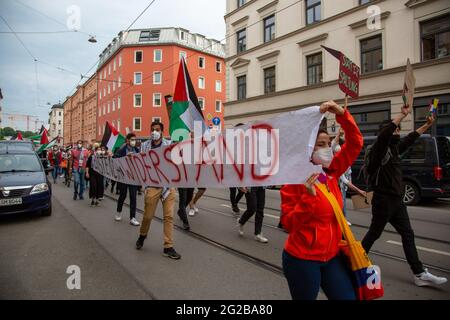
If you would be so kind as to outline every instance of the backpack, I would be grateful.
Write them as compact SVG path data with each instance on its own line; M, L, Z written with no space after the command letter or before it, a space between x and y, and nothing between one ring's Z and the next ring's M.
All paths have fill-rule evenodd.
M359 178L362 172L364 175L364 179L366 183L366 190L368 190L370 185L372 185L377 186L378 184L379 173L380 173L382 167L388 163L392 156L392 153L390 147L388 147L387 151L382 160L380 165L375 172L371 174L368 169L369 168L372 156L372 152L373 144L366 147L365 155L364 156L363 165L360 171L359 176Z

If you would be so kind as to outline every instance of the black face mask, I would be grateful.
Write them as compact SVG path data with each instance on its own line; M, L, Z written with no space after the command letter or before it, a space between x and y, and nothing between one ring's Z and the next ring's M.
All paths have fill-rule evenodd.
M398 145L400 141L400 136L398 135L393 135L390 140L390 145Z

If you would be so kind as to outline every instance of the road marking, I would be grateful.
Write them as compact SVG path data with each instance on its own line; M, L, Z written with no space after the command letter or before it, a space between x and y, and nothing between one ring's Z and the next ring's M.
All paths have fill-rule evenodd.
M439 254L441 255L450 256L450 253L438 250L428 248L419 246L416 246L417 249L420 250L433 253ZM392 244L402 246L402 243L400 242L389 240L385 242Z
M270 217L274 219L280 219L280 217L278 216L276 216L264 213L264 217ZM226 207L230 209L231 209L233 208L229 205L223 204L221 204L221 206Z

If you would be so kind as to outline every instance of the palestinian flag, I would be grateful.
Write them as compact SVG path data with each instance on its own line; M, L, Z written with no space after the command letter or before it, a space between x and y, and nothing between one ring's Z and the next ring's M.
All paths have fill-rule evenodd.
M37 152L38 154L45 150L52 148L53 146L57 144L59 140L59 136L53 139L49 142L46 144L42 144L38 150ZM47 140L48 142L48 137Z
M18 140L23 141L23 138L21 132L19 131L15 140Z
M48 133L46 129L44 128L42 133L41 134L40 144L43 145L45 145L49 143L48 137Z
M126 140L124 136L115 128L108 122L106 122L106 124L104 134L102 139L101 146L105 146L113 153L115 152L117 148L124 144Z
M178 73L170 118L170 122L169 131L172 138L175 141L179 140L180 133L173 137L174 131L181 129L193 132L195 121L202 121L202 131L204 132L206 128L203 115L188 72L184 58L182 58L180 62Z

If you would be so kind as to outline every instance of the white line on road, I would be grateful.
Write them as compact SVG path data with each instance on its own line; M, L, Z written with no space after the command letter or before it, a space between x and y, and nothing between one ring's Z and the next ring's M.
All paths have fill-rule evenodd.
M276 216L264 213L264 217L270 217L276 219L280 219L280 217L278 216ZM229 206L231 205L221 204L221 206L226 207L231 209L233 207Z
M420 250L429 252L443 255L448 256L450 256L450 253L438 250L428 248L419 246L416 246L417 249ZM400 242L395 241L391 240L389 240L385 242L392 244L402 246L402 243Z

